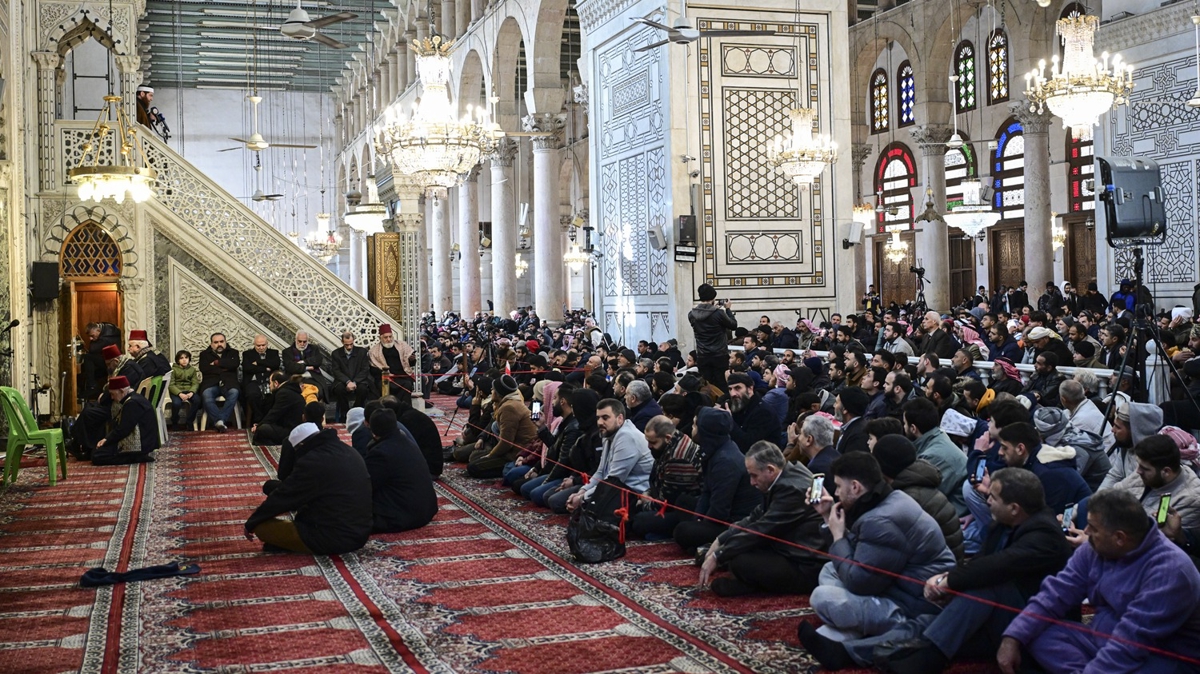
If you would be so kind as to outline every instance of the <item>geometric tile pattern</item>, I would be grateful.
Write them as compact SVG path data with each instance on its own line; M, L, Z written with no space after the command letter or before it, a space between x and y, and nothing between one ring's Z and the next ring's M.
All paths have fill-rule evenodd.
M121 251L110 235L94 222L89 221L79 226L69 234L63 245L60 263L60 275L67 277L87 277L120 276L121 268Z
M898 70L898 85L900 96L899 125L904 126L915 123L915 81L913 68L909 62L905 60Z
M727 77L746 76L788 78L795 77L796 51L794 46L785 48L749 45L739 45L724 43L722 47L722 63L723 75Z
M790 132L789 110L795 107L796 91L785 90L738 89L726 87L724 91L726 160L725 164L726 216L727 220L754 219L795 218L799 216L799 192L792 181L767 163L766 142Z
M962 41L956 49L955 67L958 78L956 89L957 111L960 112L974 110L976 106L975 56L974 47L970 41Z
M997 29L992 35L989 41L988 50L989 71L988 76L989 80L988 99L989 105L1009 100L1009 64L1008 43L1006 35L1002 29Z
M726 243L729 263L746 262L771 262L797 260L802 247L802 232L776 232L750 232L728 233Z

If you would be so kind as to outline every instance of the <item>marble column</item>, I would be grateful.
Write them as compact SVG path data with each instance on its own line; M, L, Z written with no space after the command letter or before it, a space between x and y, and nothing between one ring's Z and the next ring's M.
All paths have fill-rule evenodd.
M136 88L142 82L141 59L138 55L114 56L120 77L120 90L122 97L122 106L126 115L131 121L136 123Z
M417 200L418 210L421 215L421 224L417 233L418 238L417 247L421 255L418 296L419 314L431 310L431 253L429 247L429 236L428 232L430 220L428 213L428 201L422 193Z
M471 23L474 23L483 17L486 7L486 0L461 0L464 2L469 2L471 7Z
M468 30L471 19L471 0L457 0L455 7L455 20L456 36L462 37Z
M534 266L536 273L534 304L539 317L557 324L561 319L567 295L563 270L562 228L560 224L560 176L565 119L562 115L541 114L527 116L523 121L526 132L547 133L533 137L533 156Z
M469 317L481 310L481 296L479 242L479 205L478 182L479 168L477 164L466 176L463 182L457 189L459 201L459 237L460 253L459 266L460 294L459 309L463 317Z
M433 265L432 282L432 298L435 315L440 318L444 313L453 309L453 282L451 262L449 258L451 250L450 213L449 201L447 191L442 188L431 188L427 193L427 200L430 204L432 245L431 252Z
M393 87L394 79L392 75L392 66L390 62L384 61L380 66L379 89L381 93L380 97L381 103L376 112L377 114L389 105L394 100L395 94Z
M500 142L495 153L490 158L492 186L491 191L492 235L492 289L493 309L496 315L506 316L517 306L517 295L515 267L515 258L517 242L516 202L515 198L516 180L513 164L519 152L518 143L510 138L504 138Z
M439 15L439 29L442 35L452 38L457 37L456 28L456 17L455 0L442 0Z
M411 48L405 48L404 53L406 64L404 71L406 77L404 85L406 88L416 76L416 56ZM410 30L405 32L404 36L406 45L412 45L418 38L417 31Z
M38 158L40 187L44 190L59 189L53 168L58 162L58 151L55 136L56 72L63 59L56 51L36 51L31 54L37 66L38 87L37 92L37 123L39 146ZM63 171L65 177L66 166Z
M1044 291L1046 282L1054 280L1054 252L1052 246L1050 178L1050 163L1048 133L1051 116L1045 113L1031 113L1027 100L1010 104L1010 109L1022 126L1024 139L1024 255L1025 267L1023 279L1029 282L1031 302Z
M856 275L855 298L865 293L868 283L874 281L875 267L870 263L873 259L871 254L874 247L874 236L877 232L877 226L874 220L864 225L862 244L855 252L856 264L863 273ZM853 182L855 189L856 205L862 200L863 188L863 166L873 151L873 147L864 143L853 143L851 152ZM867 192L872 191L868 188Z
M919 266L926 268L925 299L930 309L942 312L948 311L951 307L949 283L949 253L947 225L939 215L932 220L924 220L916 225L920 228L915 238L915 255ZM933 208L939 214L945 212L945 164L946 142L952 134L952 128L943 124L932 124L914 128L911 132L912 138L921 150L925 186L932 191ZM928 197L925 188L914 199L915 217L925 211Z
M408 49L407 42L402 41L397 49L393 52L393 70L395 82L394 89L397 97L403 94L408 85L409 75L409 64L407 56Z

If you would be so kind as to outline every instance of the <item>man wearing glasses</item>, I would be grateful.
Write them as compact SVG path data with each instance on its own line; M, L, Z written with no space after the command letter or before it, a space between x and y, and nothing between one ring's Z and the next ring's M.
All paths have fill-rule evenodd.
M295 336L295 342L284 350L281 355L284 371L288 376L301 375L306 381L318 387L322 401L327 399L324 380L322 374L323 358L315 346L310 343L308 332L298 331Z

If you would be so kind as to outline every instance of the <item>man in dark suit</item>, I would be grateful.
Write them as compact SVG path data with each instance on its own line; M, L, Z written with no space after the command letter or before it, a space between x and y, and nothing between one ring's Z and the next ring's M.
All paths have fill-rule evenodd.
M96 442L91 454L93 465L116 465L154 461L150 454L160 446L156 413L147 399L134 391L126 377L119 376L108 380L108 391L112 401L111 411L112 419L111 430Z
M238 373L239 361L239 352L229 347L225 335L218 332L210 336L210 347L204 350L197 359L202 378L200 386L200 393L205 410L210 420L215 420L214 426L218 432L225 432L229 421L233 414L240 394ZM218 404L216 399L223 396L225 400L223 404Z
M84 358L80 374L81 381L79 388L82 397L88 400L94 400L105 391L105 383L108 377L106 368L105 359L102 354L104 348L111 345L120 347L120 332L114 324L106 323L90 323L86 328L89 341L87 354Z
M272 393L270 405L261 422L252 426L253 442L258 445L278 445L283 443L294 428L303 423L306 402L301 392L300 384L279 371L275 371L270 377L269 384Z
M308 333L299 330L296 334L294 344L284 349L281 355L284 373L290 376L298 374L305 377L305 382L317 386L322 400L327 400L325 383L322 374L322 368L324 360L317 348L310 342Z
M753 593L792 594L808 594L815 588L825 559L812 551L825 548L821 531L823 519L806 500L814 475L801 464L789 464L778 447L767 441L759 441L751 447L744 460L752 485L763 494L763 502L754 511L721 534L708 549L701 570L700 585L706 584L718 565L727 566L733 576L712 579L712 589L718 596L735 596Z
M268 348L268 342L265 335L260 334L255 336L252 349L242 353L242 385L247 408L248 424L253 425L261 422L266 413L266 395L268 390L271 373L281 370L280 351Z
M846 387L837 396L835 400L835 416L842 421L840 438L835 446L840 455L855 451L869 452L868 437L864 415L870 403L870 395L860 387Z
M362 407L372 394L372 382L369 355L366 349L355 345L355 335L347 330L341 335L343 347L330 353L329 370L333 378L333 395L336 401L337 423L344 422L347 411L352 407Z

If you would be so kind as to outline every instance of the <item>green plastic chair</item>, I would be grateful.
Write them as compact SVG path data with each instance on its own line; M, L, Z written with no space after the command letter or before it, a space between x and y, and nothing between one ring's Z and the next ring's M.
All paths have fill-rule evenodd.
M35 418L19 391L8 387L0 387L0 401L3 405L9 428L4 475L4 482L15 482L20 466L21 458L26 445L41 446L46 447L49 482L51 486L56 485L58 471L61 467L63 481L67 476L67 463L62 429L39 430Z

